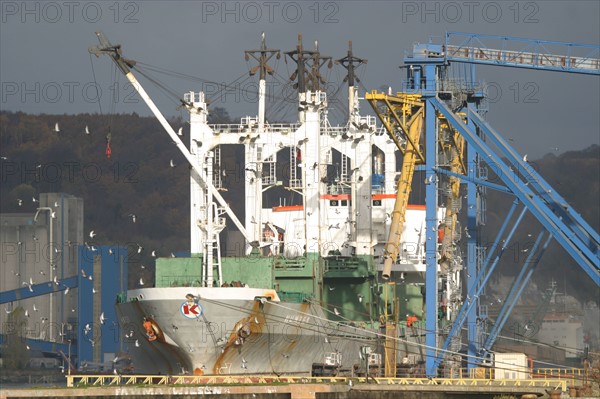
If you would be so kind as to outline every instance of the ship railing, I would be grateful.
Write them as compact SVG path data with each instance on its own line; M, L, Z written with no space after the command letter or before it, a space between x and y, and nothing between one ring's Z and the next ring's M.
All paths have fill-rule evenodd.
M309 301L314 298L313 295L300 292L294 292L278 291L278 294L281 300L285 302L289 302L300 303Z
M274 267L279 270L294 269L294 270L301 269L305 267L305 258L288 258L281 256L279 256L274 259Z
M236 134L243 133L248 133L256 129L257 125L253 118L243 118L243 122L238 124L209 124L215 135L232 133ZM275 124L265 123L265 132L270 133L276 133L289 134L295 132L301 125L297 123L273 123Z
M347 127L343 126L328 126L324 128L325 133L326 133L332 136L343 135L343 134L348 132L348 131Z
M290 179L289 182L289 187L293 189L301 189L303 188L302 179Z
M198 287L202 286L202 282L200 281L200 277L193 277L182 275L165 275L157 278L157 286L164 287Z
M325 271L334 271L351 270L358 269L360 263L359 261L351 260L347 257L341 256L329 256L325 261Z
M347 194L351 194L351 187L345 184L335 183L334 184L328 185L326 189L327 194L336 195Z

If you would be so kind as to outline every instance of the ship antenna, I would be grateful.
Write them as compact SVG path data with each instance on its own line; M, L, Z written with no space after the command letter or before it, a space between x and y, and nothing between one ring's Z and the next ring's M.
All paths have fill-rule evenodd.
M351 123L353 120L353 116L357 115L358 107L357 102L358 98L355 86L355 83L360 83L360 79L357 77L355 72L356 68L362 64L367 64L368 60L356 57L353 55L352 46L352 41L348 41L348 49L347 56L335 61L338 64L342 65L348 72L344 80L348 82L349 96L349 118Z

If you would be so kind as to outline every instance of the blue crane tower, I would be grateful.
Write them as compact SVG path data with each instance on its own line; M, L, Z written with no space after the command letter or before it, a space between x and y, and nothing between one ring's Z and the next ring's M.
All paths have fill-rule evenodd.
M425 181L427 237L425 247L427 268L425 286L426 294L426 371L429 377L436 376L443 361L459 355L461 333L466 324L468 333L467 361L471 368L487 359L491 348L511 310L552 239L556 240L592 280L600 287L600 239L598 234L527 161L526 157L517 153L502 136L485 121L485 94L475 81L474 68L469 68L470 74L457 79L448 72L452 63L482 64L592 75L600 75L600 46L454 32L447 32L444 44L415 44L411 53L404 58L407 79L396 99L410 94L419 96L424 108L424 158L419 169L425 172ZM465 230L467 253L465 259L467 296L445 332L445 342L439 342L438 299L441 263L436 233L438 229L438 206L440 191L452 194L457 179L466 186L467 220ZM538 220L542 227L511 288L491 332L487 333L486 312L478 300L527 211ZM492 245L486 248L480 244L475 233L485 216L485 192L489 188L514 195L514 201ZM388 118L387 132L404 131L408 141L409 135L398 118L397 126ZM454 148L450 162L442 162L441 148L447 143ZM487 181L487 167L493 167L500 183ZM447 218L452 228L456 228L456 219ZM379 95L388 105L391 100L384 95ZM448 194L449 203L459 209ZM370 98L377 99L374 92Z

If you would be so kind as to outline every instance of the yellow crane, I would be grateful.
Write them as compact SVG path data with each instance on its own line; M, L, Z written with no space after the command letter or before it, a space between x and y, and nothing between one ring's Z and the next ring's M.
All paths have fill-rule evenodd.
M391 223L389 235L385 247L384 267L382 277L389 280L392 266L397 260L399 254L400 242L415 168L417 164L424 163L425 159L420 145L421 133L423 129L424 106L420 95L414 94L398 93L394 95L374 92L366 93L365 98L373 108L400 152L403 154L403 160L400 177L397 184L397 192L395 204L391 217Z

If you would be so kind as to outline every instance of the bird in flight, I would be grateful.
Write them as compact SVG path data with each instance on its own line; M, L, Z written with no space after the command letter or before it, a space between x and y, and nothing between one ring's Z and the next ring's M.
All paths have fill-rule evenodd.
M85 129L85 134L90 134L90 131L88 126L86 124Z

